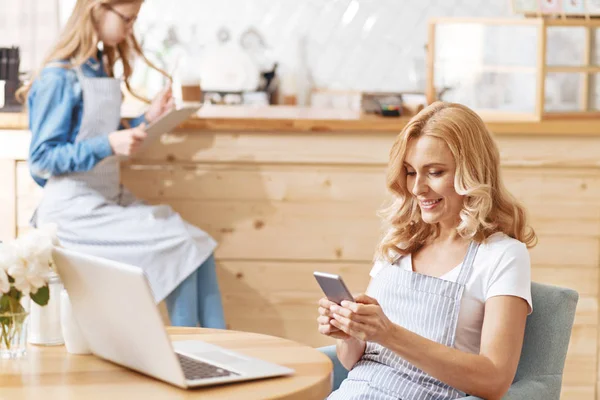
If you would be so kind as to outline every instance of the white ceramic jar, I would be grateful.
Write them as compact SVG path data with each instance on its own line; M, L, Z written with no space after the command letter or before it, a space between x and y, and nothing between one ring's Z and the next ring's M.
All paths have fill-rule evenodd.
M49 291L49 300L47 305L41 306L32 301L30 303L30 310L28 334L28 342L32 344L53 346L64 344L62 333L60 318L60 311L61 305L60 297L63 286L58 274L52 274L49 279L48 283Z

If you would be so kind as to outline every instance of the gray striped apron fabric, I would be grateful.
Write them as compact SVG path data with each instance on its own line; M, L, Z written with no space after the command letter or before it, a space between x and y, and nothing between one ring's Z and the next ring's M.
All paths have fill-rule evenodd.
M479 244L471 241L456 283L406 270L396 265L384 268L372 279L368 294L377 299L387 317L394 323L426 338L450 347L454 346L457 322L464 288L473 268L473 263ZM343 400L371 400L378 399L425 400L456 399L466 395L434 378L425 372L417 368L392 351L375 343L367 342L365 352L338 389L330 395L328 399Z
M58 237L64 247L141 267L147 276L156 302L162 300L209 257L216 247L216 242L205 232L187 223L167 205L147 205L138 200L120 184L120 167L118 157L112 156L101 161L90 171L50 177L45 186L43 198L36 212L35 218L38 225L52 222L58 224ZM75 68L83 93L83 113L80 129L76 138L77 142L108 134L118 129L122 96L120 81L114 78L89 78L84 76L80 68Z

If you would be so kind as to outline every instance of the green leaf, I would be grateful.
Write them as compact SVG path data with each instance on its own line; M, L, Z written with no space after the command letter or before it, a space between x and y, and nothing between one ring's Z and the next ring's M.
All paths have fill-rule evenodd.
M9 296L10 304L10 312L15 313L20 313L24 312L23 306L20 303L19 299L12 297ZM19 291L19 298L21 297L21 293Z
M7 313L11 311L10 308L10 298L7 294L0 296L0 314Z
M46 286L39 288L35 294L33 293L30 294L31 299L37 304L41 306L44 306L48 304L49 298L49 289L47 284Z
M7 293L8 297L14 298L15 300L20 301L21 297L22 297L22 293L13 286L14 287L11 287L9 292Z

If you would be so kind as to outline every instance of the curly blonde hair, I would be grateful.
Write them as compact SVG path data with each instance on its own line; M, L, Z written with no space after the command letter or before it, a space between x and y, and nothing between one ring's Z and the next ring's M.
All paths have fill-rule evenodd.
M491 234L501 232L526 244L528 248L535 246L537 239L534 231L527 223L525 208L505 189L500 174L500 158L499 151L492 136L479 116L469 108L460 104L444 102L435 102L414 116L397 137L391 149L387 175L387 186L394 197L392 204L379 212L385 224L385 233L378 247L376 258L392 261L398 255L405 255L413 253L422 247L426 241L439 236L439 226L435 224L427 224L422 220L418 203L406 184L406 171L404 165L408 144L411 140L425 135L429 135L443 140L450 150L456 163L454 186L456 192L464 197L457 233L464 238L482 242Z

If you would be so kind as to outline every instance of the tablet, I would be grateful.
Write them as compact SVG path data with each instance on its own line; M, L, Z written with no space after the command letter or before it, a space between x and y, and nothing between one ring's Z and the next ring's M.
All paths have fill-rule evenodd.
M170 132L188 119L200 109L203 103L195 102L187 102L178 106L167 112L157 120L147 126L145 129L147 136L140 148L133 157L137 155L162 135Z
M165 133L169 133L179 125L184 122L201 108L202 104L200 103L183 103L182 105L178 106L167 112L157 120L147 126L145 130L148 135L146 141L150 142Z

